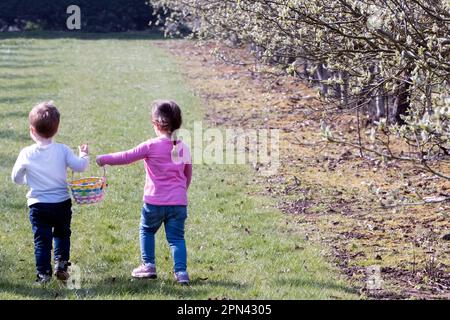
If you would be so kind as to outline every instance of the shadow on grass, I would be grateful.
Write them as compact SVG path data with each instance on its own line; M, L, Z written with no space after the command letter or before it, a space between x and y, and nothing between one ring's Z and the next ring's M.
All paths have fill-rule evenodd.
M358 294L356 289L337 282L332 279L323 281L321 280L308 279L288 278L283 279L277 279L276 281L277 285L284 286L295 286L299 288L299 289L304 288L312 288L326 290L333 290L346 293L347 294Z
M104 296L117 295L118 293L130 295L135 294L155 294L167 296L172 298L181 296L186 297L194 295L205 295L209 291L211 291L211 286L225 288L237 287L239 284L231 282L225 282L221 281L217 282L212 281L207 283L205 282L193 280L189 286L182 286L178 284L173 280L159 279L152 280L144 279L133 279L130 277L122 277L120 278L113 278L105 279L88 289L89 295L95 297L96 296L100 297Z
M164 35L160 32L153 31L131 32L94 33L56 31L52 32L50 31L45 32L39 31L32 31L28 32L8 32L0 33L0 41L4 39L15 39L19 38L30 39L69 39L92 40L165 40ZM36 50L40 48L29 48ZM7 49L6 45L4 48Z
M0 279L0 293L3 293L7 295L18 295L24 299L51 299L64 298L64 293L70 291L60 285L53 285L39 286L33 283L34 277L29 279L21 279L16 283L10 283L4 279Z
M15 283L8 282L4 279L0 279L0 291L8 295L18 295L26 299L64 299L70 297L81 299L102 299L110 297L115 297L119 298L125 296L133 299L133 294L138 299L148 298L148 295L165 296L170 299L197 298L200 296L207 296L211 290L211 286L223 288L237 288L243 286L237 283L221 281L210 281L206 282L193 280L189 286L183 286L173 282L158 279L154 280L137 280L127 277L102 279L98 284L82 284L80 289L70 290L63 284L54 279L49 283L43 286L39 286L34 284L31 279L21 279Z

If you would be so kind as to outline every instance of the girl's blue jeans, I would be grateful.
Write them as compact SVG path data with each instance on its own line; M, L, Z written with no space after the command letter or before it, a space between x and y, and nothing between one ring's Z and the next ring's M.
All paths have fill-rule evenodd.
M185 225L185 221L187 217L187 206L180 205L168 206L155 205L144 203L142 211L140 226L140 234L141 254L143 263L150 263L155 264L155 235L159 228L164 223L167 241L168 241L174 261L174 272L186 271L187 267L187 253L184 235Z

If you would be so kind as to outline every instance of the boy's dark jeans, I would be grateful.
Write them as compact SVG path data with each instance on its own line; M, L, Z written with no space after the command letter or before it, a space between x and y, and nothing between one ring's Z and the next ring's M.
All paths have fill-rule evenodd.
M34 236L36 267L38 274L51 274L52 270L51 263L51 259L52 239L54 242L54 261L68 261L70 256L70 243L71 229L70 229L72 213L71 208L72 204L70 199L65 201L58 203L37 203L30 206L30 220Z

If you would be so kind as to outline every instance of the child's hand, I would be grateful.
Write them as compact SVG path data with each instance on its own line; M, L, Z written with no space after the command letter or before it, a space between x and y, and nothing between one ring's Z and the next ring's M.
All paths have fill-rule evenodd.
M104 165L101 161L101 157L99 156L96 157L96 162L98 166L103 167Z
M79 148L79 152L82 153L84 153L88 155L89 153L89 149L88 144L84 144L82 145L81 145L77 148Z

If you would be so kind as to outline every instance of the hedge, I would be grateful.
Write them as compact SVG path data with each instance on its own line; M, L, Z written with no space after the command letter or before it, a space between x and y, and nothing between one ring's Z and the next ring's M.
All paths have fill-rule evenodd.
M92 32L112 32L134 30L143 30L149 27L149 22L154 20L152 13L152 8L148 5L146 0L0 0L0 30L4 31L12 28L24 30L38 29L53 30L67 30L66 22L69 15L66 12L68 5L78 5L81 10L81 31Z

